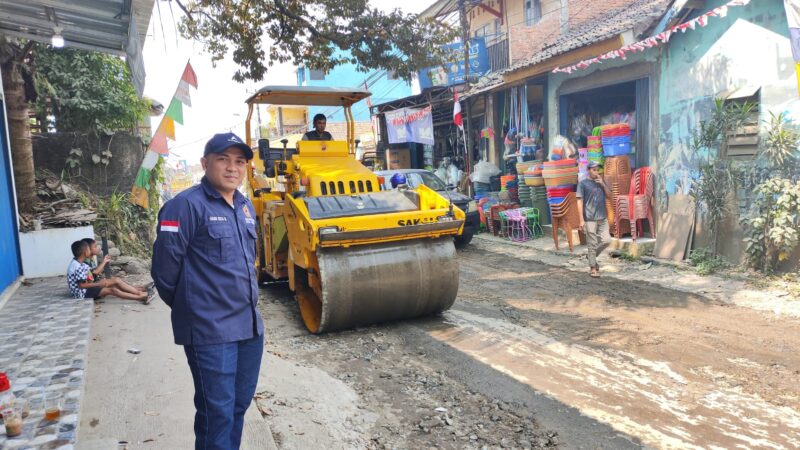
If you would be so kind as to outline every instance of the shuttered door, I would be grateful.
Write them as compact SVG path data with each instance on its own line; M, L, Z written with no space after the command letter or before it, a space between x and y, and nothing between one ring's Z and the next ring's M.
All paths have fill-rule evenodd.
M14 202L12 182L12 171L9 150L5 104L0 99L0 293L7 287L20 275L19 252L19 244L16 223L16 210Z

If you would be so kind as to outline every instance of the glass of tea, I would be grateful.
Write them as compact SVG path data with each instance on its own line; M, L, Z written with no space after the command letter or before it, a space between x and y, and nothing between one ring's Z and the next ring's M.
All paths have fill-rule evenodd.
M45 400L44 404L45 408L45 419L49 421L53 421L58 419L60 417L61 411L62 394L57 392L50 392L45 395Z
M17 408L8 408L2 411L5 428L7 437L16 437L23 433L23 421L21 413Z

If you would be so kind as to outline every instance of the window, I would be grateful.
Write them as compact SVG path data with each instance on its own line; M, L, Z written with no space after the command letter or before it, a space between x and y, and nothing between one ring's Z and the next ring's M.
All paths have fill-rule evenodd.
M492 44L496 42L501 36L501 23L500 19L497 19L492 22L489 22L474 31L474 37L484 37L487 46Z
M474 31L474 37L483 37L488 35L491 34L491 26L494 24L488 23L487 23Z
M309 69L309 79L313 81L321 81L325 79L325 72L321 70L311 69Z
M304 86L305 84L305 69L304 67L300 67L297 71L297 82L298 86Z
M729 133L726 152L726 157L730 159L739 160L748 160L754 158L758 151L759 141L760 90L760 88L751 86L748 86L738 89L727 96L725 102L725 107L736 108L747 111L747 119L733 133Z
M525 22L528 27L534 25L540 21L542 17L541 0L526 0L525 5Z

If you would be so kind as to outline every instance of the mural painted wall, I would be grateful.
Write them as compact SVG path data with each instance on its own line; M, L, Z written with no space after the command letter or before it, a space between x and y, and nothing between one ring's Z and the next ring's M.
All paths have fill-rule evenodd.
M660 143L657 150L661 186L668 194L687 193L697 164L690 144L692 132L700 121L708 118L714 104L714 99L735 89L753 86L760 88L761 98L760 117L767 121L770 112L786 112L795 120L800 120L800 102L788 34L788 27L782 0L760 0L750 2L747 6L730 9L726 18L710 20L706 27L693 32L673 36L661 59L660 120ZM721 5L723 1L708 2L708 9Z
M661 83L659 95L660 117L660 136L657 150L658 174L658 190L667 194L688 193L693 178L697 176L697 157L691 147L692 133L700 121L708 118L714 106L714 99L725 96L736 89L760 88L760 121L767 121L772 113L786 112L793 120L800 121L800 104L783 2L779 0L750 1L748 6L729 9L727 17L710 21L706 27L693 32L675 35L664 52L661 61ZM730 261L737 262L743 258L743 231L738 220L737 213L720 225L720 253ZM712 240L701 215L695 234L694 247L711 246ZM707 2L707 9L721 5L723 1ZM747 192L739 192L740 206L744 204ZM665 207L667 195L657 198L661 206Z

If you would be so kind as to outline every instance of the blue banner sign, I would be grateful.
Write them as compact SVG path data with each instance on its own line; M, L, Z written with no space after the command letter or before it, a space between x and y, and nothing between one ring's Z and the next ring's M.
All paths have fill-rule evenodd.
M444 47L449 50L455 59L446 63L442 66L428 68L423 70L418 73L420 88L424 89L436 86L448 86L461 84L465 83L464 77L465 71L463 56L463 47L461 43L455 43ZM470 72L470 76L483 76L491 72L491 65L485 41L483 37L477 37L470 40L469 56Z
M433 131L432 112L431 105L420 109L404 108L393 111L386 111L385 115L388 138L389 143L394 144L412 142L423 144L434 145L434 140Z

